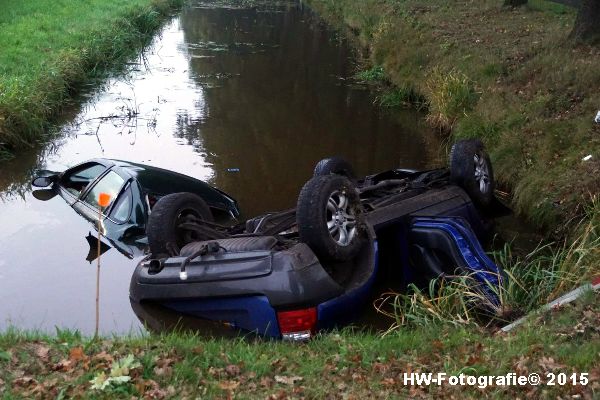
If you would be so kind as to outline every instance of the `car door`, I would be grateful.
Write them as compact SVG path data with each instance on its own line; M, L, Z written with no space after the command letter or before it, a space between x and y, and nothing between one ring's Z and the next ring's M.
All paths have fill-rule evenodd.
M119 197L123 191L123 189L127 182L127 180L116 172L112 170L109 170L98 178L92 185L82 192L73 207L75 209L87 219L91 221L97 221L101 213L105 219L113 204L119 203ZM110 197L110 201L108 205L103 207L98 204L100 193L107 193Z

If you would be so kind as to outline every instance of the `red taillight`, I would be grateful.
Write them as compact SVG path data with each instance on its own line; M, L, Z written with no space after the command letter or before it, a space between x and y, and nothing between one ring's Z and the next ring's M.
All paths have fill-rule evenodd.
M293 340L305 340L311 337L315 333L317 320L317 311L315 307L311 308L289 311L283 311L277 313L280 331L284 339Z

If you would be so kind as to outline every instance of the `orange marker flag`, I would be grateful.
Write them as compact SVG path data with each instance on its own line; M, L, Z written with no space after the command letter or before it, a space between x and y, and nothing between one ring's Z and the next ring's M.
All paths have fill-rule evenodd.
M98 203L101 207L106 208L110 203L111 198L110 194L106 193L100 193L98 199Z

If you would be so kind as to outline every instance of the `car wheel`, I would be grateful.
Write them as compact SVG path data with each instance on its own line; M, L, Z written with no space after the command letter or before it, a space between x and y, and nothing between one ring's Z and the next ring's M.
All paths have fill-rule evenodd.
M308 245L318 257L329 260L344 261L356 255L361 248L364 234L360 225L360 218L361 208L360 199L352 182L345 176L330 174L331 175L313 177L305 184L300 193L298 200L296 214L298 230L300 240Z
M462 187L478 205L485 207L491 204L494 197L494 193L495 183L493 175L492 165L481 141L476 139L458 141L453 145L450 154L450 173L452 182Z
M196 240L202 239L194 237L194 232L183 229L179 227L182 223L195 219L199 219L211 222L214 220L213 216L208 206L204 200L195 194L183 192L171 194L161 197L156 203L152 209L149 217L146 231L151 252L155 256L160 254L177 255L182 247L186 244Z
M340 157L332 157L323 159L316 164L314 171L313 176L326 176L332 174L336 174L344 176L351 180L355 180L355 174L352 167L350 163Z

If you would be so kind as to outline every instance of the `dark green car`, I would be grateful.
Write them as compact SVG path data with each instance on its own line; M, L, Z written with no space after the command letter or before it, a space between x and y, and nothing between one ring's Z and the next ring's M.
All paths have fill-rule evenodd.
M116 247L128 256L132 256L132 249L143 247L148 217L155 203L164 196L176 193L191 193L200 197L206 204L215 220L220 221L238 217L240 213L237 202L232 197L200 180L174 172L159 168L123 161L107 159L93 159L77 165L61 173L41 170L31 184L37 187L53 186L49 189L33 191L34 196L41 200L46 200L58 194L83 217L96 224L101 213L105 236ZM107 206L99 207L98 200L100 192L109 194L111 200Z

